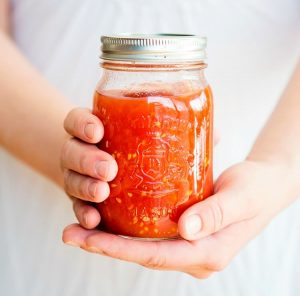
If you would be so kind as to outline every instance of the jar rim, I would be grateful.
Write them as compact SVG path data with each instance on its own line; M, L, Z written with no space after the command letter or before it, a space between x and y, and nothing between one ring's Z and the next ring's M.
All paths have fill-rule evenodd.
M157 34L138 34L125 33L121 34L101 36L101 42L102 44L101 49L102 53L100 59L108 61L123 61L149 63L164 63L168 64L172 63L189 62L203 62L206 58L206 50L207 38L198 35L186 34L161 33Z
M205 69L207 66L207 64L203 62L191 62L169 63L151 63L139 62L125 61L105 60L100 63L100 67L104 69L119 71L134 72L161 72L189 70Z

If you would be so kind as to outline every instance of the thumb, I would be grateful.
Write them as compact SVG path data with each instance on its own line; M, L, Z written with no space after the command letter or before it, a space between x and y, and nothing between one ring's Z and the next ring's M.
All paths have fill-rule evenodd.
M245 219L247 214L247 206L245 200L235 195L231 191L226 192L222 191L188 208L181 216L178 223L179 232L182 237L187 240L196 240L209 235L218 231L235 222Z

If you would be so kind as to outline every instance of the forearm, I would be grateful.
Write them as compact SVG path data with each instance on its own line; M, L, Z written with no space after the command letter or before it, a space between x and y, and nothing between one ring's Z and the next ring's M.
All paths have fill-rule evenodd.
M258 137L249 155L249 159L275 162L279 163L288 168L287 178L294 182L298 191L300 190L300 119L300 63L299 63L288 84L280 100L264 128Z
M70 103L44 79L39 74L22 55L11 40L2 32L0 32L0 107L0 116L1 120L0 133L0 144L12 154L60 185L62 184L62 175L59 160L61 147L65 139L66 135L63 129L63 121L67 113L71 107Z
M10 8L9 1L7 0L0 0L0 29L1 29L6 33L8 34L10 31L10 22L9 17L10 13L9 12Z

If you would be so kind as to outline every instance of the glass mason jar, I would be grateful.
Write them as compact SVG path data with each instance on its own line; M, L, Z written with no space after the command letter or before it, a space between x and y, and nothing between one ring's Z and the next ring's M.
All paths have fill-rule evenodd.
M104 136L98 147L109 153L116 159L118 166L118 175L110 184L110 194L108 199L97 205L101 215L101 228L109 232L125 236L154 239L165 239L178 237L177 222L183 211L193 204L201 201L213 193L212 157L213 135L213 106L211 90L204 76L206 39L198 36L165 34L151 35L130 35L107 36L102 37L102 76L97 86L94 98L93 113L100 118L104 126Z

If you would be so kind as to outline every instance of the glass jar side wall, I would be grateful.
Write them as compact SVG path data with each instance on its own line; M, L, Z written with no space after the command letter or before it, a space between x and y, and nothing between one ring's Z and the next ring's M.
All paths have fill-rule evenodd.
M105 130L104 137L98 147L114 156L120 168L117 177L110 184L111 193L108 199L99 205L102 218L102 227L108 231L123 235L148 238L170 238L178 236L177 222L180 215L187 207L209 196L213 190L212 167L212 93L204 77L203 69L184 70L167 72L128 72L105 69L104 74L96 90L94 100L94 112L103 122Z

